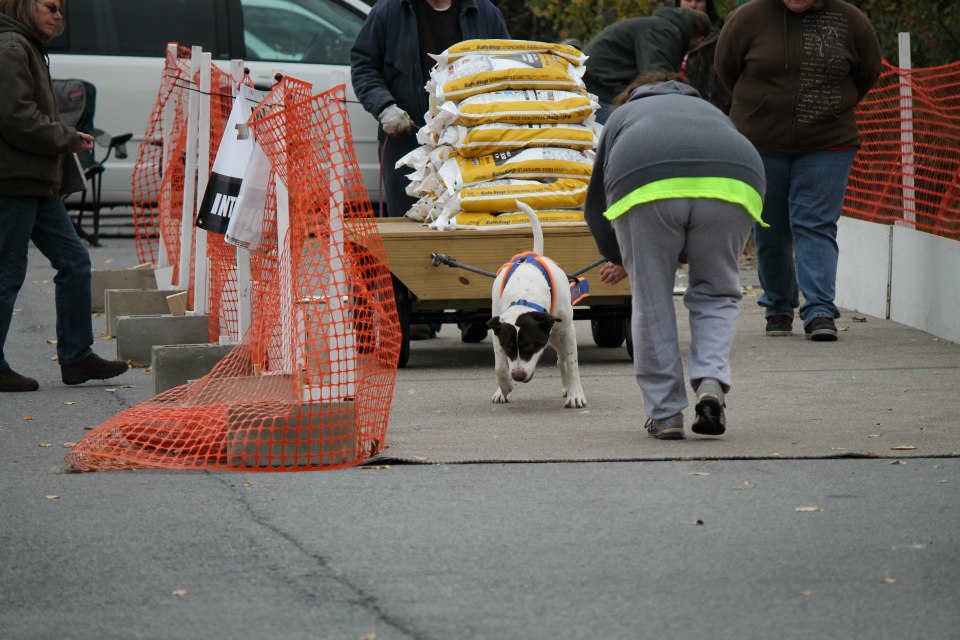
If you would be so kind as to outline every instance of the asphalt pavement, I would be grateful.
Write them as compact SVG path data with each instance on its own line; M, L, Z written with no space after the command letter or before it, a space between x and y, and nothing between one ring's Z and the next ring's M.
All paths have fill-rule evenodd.
M0 639L136 639L205 638L341 639L560 638L861 639L960 638L960 459L952 451L925 454L779 459L770 455L673 460L408 464L397 460L339 471L283 473L129 471L71 474L62 456L91 427L151 396L150 371L134 369L115 380L67 388L59 381L54 348L53 273L34 250L5 351L8 361L42 383L38 393L0 395ZM898 349L890 353L898 384L921 395L934 375L957 379L957 346L906 327L884 326L884 335L925 349ZM410 366L397 375L405 404L388 429L415 429L407 392L439 356L437 345L452 350L441 375L464 381L457 394L490 396L489 380L476 390L479 364L470 346L451 341L414 342ZM959 428L957 395L922 395L924 424L937 417L945 434ZM103 248L90 249L95 268L137 265L131 240L105 239ZM771 362L754 352L737 360L742 377L783 385L764 373ZM584 367L603 365L618 376L630 376L629 360L584 349ZM857 383L820 390L818 404L849 408ZM476 404L452 413L452 428L468 427L487 406ZM99 337L94 349L107 358L115 355L115 344Z

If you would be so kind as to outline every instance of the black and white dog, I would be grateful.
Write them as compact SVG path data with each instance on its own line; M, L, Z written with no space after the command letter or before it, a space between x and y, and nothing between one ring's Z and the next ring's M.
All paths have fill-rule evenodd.
M502 266L493 284L492 297L492 318L487 324L493 331L493 342L498 388L491 400L495 403L507 403L515 381L525 383L531 380L547 344L551 345L557 353L565 408L581 408L587 405L579 377L577 347L573 318L573 306L567 275L554 261L543 256L543 233L538 217L530 207L518 201L518 207L530 218L534 238L533 251L516 256Z

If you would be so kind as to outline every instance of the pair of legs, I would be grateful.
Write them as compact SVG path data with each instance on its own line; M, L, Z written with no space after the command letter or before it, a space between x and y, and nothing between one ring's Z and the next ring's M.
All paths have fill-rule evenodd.
M31 240L57 271L54 278L55 288L57 354L60 365L73 365L82 361L92 353L91 346L94 342L91 315L91 265L88 251L81 241L61 200L55 197L49 198L0 196L0 369L7 369L11 367L4 357L3 348L11 323L15 302L26 275L28 259L28 247Z
M819 317L834 319L841 315L835 304L837 264L838 260L837 229L850 170L856 151L852 149L817 152L795 157L762 156L767 182L763 218L770 228L755 227L754 234L760 283L764 292L757 303L766 309L765 317L786 316L792 318L797 307L804 326ZM804 299L802 307L799 300L800 293Z
M641 204L613 221L625 268L630 278L632 298L632 328L635 374L643 396L646 414L654 421L671 417L685 409L688 405L673 299L676 268L681 250L686 252L689 268L689 281L683 301L689 312L691 343L689 355L689 378L695 390L703 379L711 378L719 382L724 393L730 389L729 358L742 292L739 280L739 262L753 220L742 206L719 200L695 198L680 198Z

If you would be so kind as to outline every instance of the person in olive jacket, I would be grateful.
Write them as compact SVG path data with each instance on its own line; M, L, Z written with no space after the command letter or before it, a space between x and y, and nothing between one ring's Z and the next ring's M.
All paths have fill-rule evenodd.
M15 301L27 273L28 245L31 240L56 270L55 282L57 350L63 383L78 384L91 380L111 378L128 370L127 362L103 360L92 351L93 337L91 306L91 265L89 255L78 235L59 195L65 153L92 150L93 138L60 123L44 43L62 31L63 0L0 0L0 66L3 76L3 90L0 94L0 392L24 392L39 389L37 380L13 371L2 350L12 322Z
M820 342L837 340L835 293L838 257L837 228L849 174L860 141L855 120L855 107L873 86L882 69L878 39L869 20L861 11L842 0L752 0L729 14L716 46L715 70L732 94L730 117L737 129L755 145L763 159L767 180L763 219L770 228L755 228L758 271L763 293L758 302L765 310L767 336L790 335L797 307L807 338Z
M596 115L597 122L603 124L608 116L613 100L641 74L652 71L679 72L685 55L709 36L712 28L711 20L705 12L682 8L662 7L651 16L622 20L607 27L589 41L583 51L588 57L585 65L584 82L588 91L597 96L600 107Z

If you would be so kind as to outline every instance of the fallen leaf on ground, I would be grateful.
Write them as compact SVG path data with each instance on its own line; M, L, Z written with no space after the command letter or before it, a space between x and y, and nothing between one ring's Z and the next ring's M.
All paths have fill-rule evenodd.
M885 584L893 584L897 581L896 580L892 578L884 578L880 580L882 581L881 582Z
M46 499L51 500L59 500L61 496L57 495L48 495L47 494Z
M917 448L916 446L908 445L899 445L891 448L891 450L898 451L905 451L916 450Z
M75 442L64 442L62 446L66 448L72 448L76 446L78 444Z
M820 512L823 510L818 506L803 506L795 508L795 511L800 512Z
M48 339L47 342L48 344L53 345L57 344L57 340L55 339Z
M64 402L64 405L74 405L77 403L74 401L68 401Z
M698 476L707 476L712 475L708 472L693 472L689 475Z
M809 590L804 590L806 591L802 591L798 592L798 596L799 595L806 597L812 596L813 592Z
M45 448L52 447L53 445L49 443L41 443L37 445L41 448Z
M33 416L29 415L26 415L22 418L26 421L31 421L33 420Z
M704 525L704 521L702 519L698 519L693 522L694 525L700 526Z
M244 481L243 486L248 487L252 486L252 482L245 482Z
M172 592L172 595L180 597L187 595L188 591L185 589L177 589Z
M867 318L863 316L855 315L853 315L851 319L855 322L867 322Z
M900 460L895 460L890 462L891 465L901 465L906 464L904 461Z
M110 393L114 393L118 391L118 389L116 388L109 388L105 389L105 392Z

